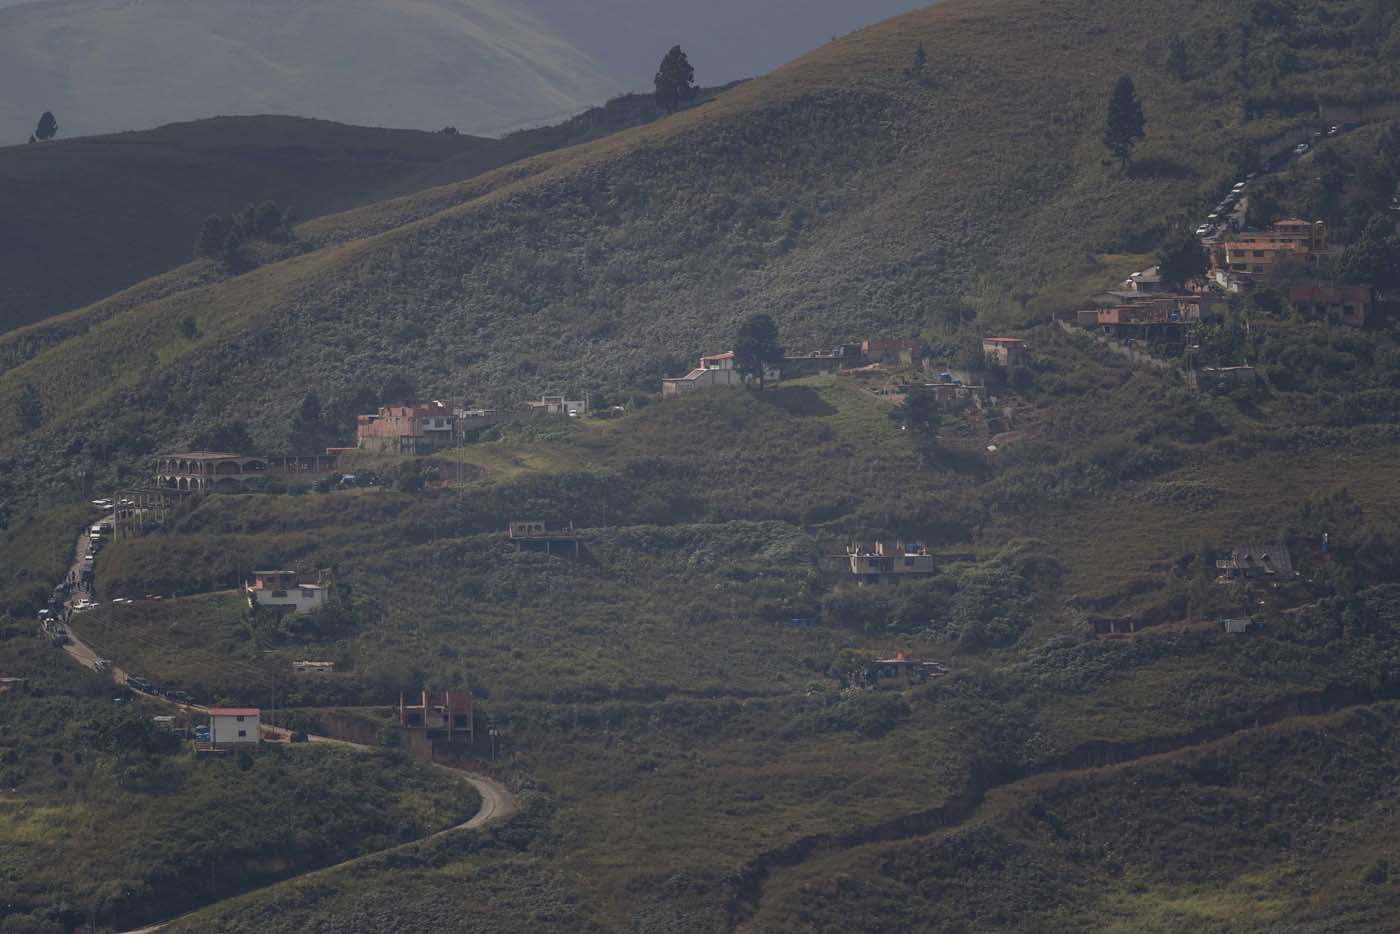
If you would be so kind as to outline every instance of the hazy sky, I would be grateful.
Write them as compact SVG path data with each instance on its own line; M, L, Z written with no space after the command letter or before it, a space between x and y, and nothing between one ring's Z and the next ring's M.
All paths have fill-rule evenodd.
M45 108L57 113L61 136L103 133L221 115L268 113L317 117L365 125L435 129L450 124L469 134L496 135L518 127L556 122L625 91L648 91L658 63L671 44L684 45L701 84L714 85L762 74L842 34L925 4L914 0L254 0L0 0L0 145L23 142Z

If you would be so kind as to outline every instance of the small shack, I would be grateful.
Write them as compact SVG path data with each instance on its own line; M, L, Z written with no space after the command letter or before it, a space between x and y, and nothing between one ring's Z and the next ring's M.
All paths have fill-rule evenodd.
M552 522L541 520L525 520L509 522L508 536L511 543L515 545L517 551L535 551L575 559L579 556L579 539L572 522Z
M892 657L874 659L863 669L857 673L856 682L862 687L875 690L904 690L926 682L931 678L947 673L948 668L939 662L927 661L911 658L900 652Z
M1281 582L1294 580L1297 576L1287 546L1278 542L1244 545L1233 548L1228 558L1217 560L1216 565L1223 579L1233 580Z

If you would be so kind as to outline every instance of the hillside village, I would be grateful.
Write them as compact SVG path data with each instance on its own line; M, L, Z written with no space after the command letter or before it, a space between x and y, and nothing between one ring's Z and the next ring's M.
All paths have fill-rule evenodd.
M1097 4L952 0L855 35L642 128L298 226L298 252L237 271L208 258L0 343L0 930L59 931L776 931L1381 931L1400 910L1392 778L1400 766L1400 489L1393 474L1400 443L1400 108L1384 93L1394 62L1356 36L1400 24L1347 3L1106 11ZM1125 142L1100 111L1124 99L1122 73L1147 118Z

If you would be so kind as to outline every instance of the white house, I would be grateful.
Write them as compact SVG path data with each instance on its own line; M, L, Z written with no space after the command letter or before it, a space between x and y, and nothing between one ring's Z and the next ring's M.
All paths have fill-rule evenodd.
M683 377L662 379L662 397L674 396L710 386L741 386L753 380L746 379L735 367L734 351L701 357L698 367ZM766 367L764 380L766 384L777 384L781 378L781 371L775 367Z
M582 417L589 413L589 403L587 398L576 400L569 400L565 395L544 395L537 401L529 401L525 404L532 414L563 416L574 418Z
M213 745L254 744L260 742L260 710L256 708L208 708L210 741Z
M322 585L301 583L297 572L285 570L254 571L255 581L245 586L250 607L262 607L284 612L310 612L319 609L325 604L327 588Z

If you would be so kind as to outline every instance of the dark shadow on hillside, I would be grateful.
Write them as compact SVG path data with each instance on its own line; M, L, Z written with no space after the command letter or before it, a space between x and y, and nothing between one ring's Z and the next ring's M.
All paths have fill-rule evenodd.
M1127 177L1138 179L1157 178L1172 179L1188 179L1197 177L1197 173L1187 165L1170 159L1153 157L1135 161L1128 166Z
M759 399L790 414L801 417L826 416L834 414L836 409L827 402L811 387L783 387L759 393Z
M949 470L958 474L981 478L990 475L991 469L985 458L979 453L940 446L928 455L927 464L932 468Z

